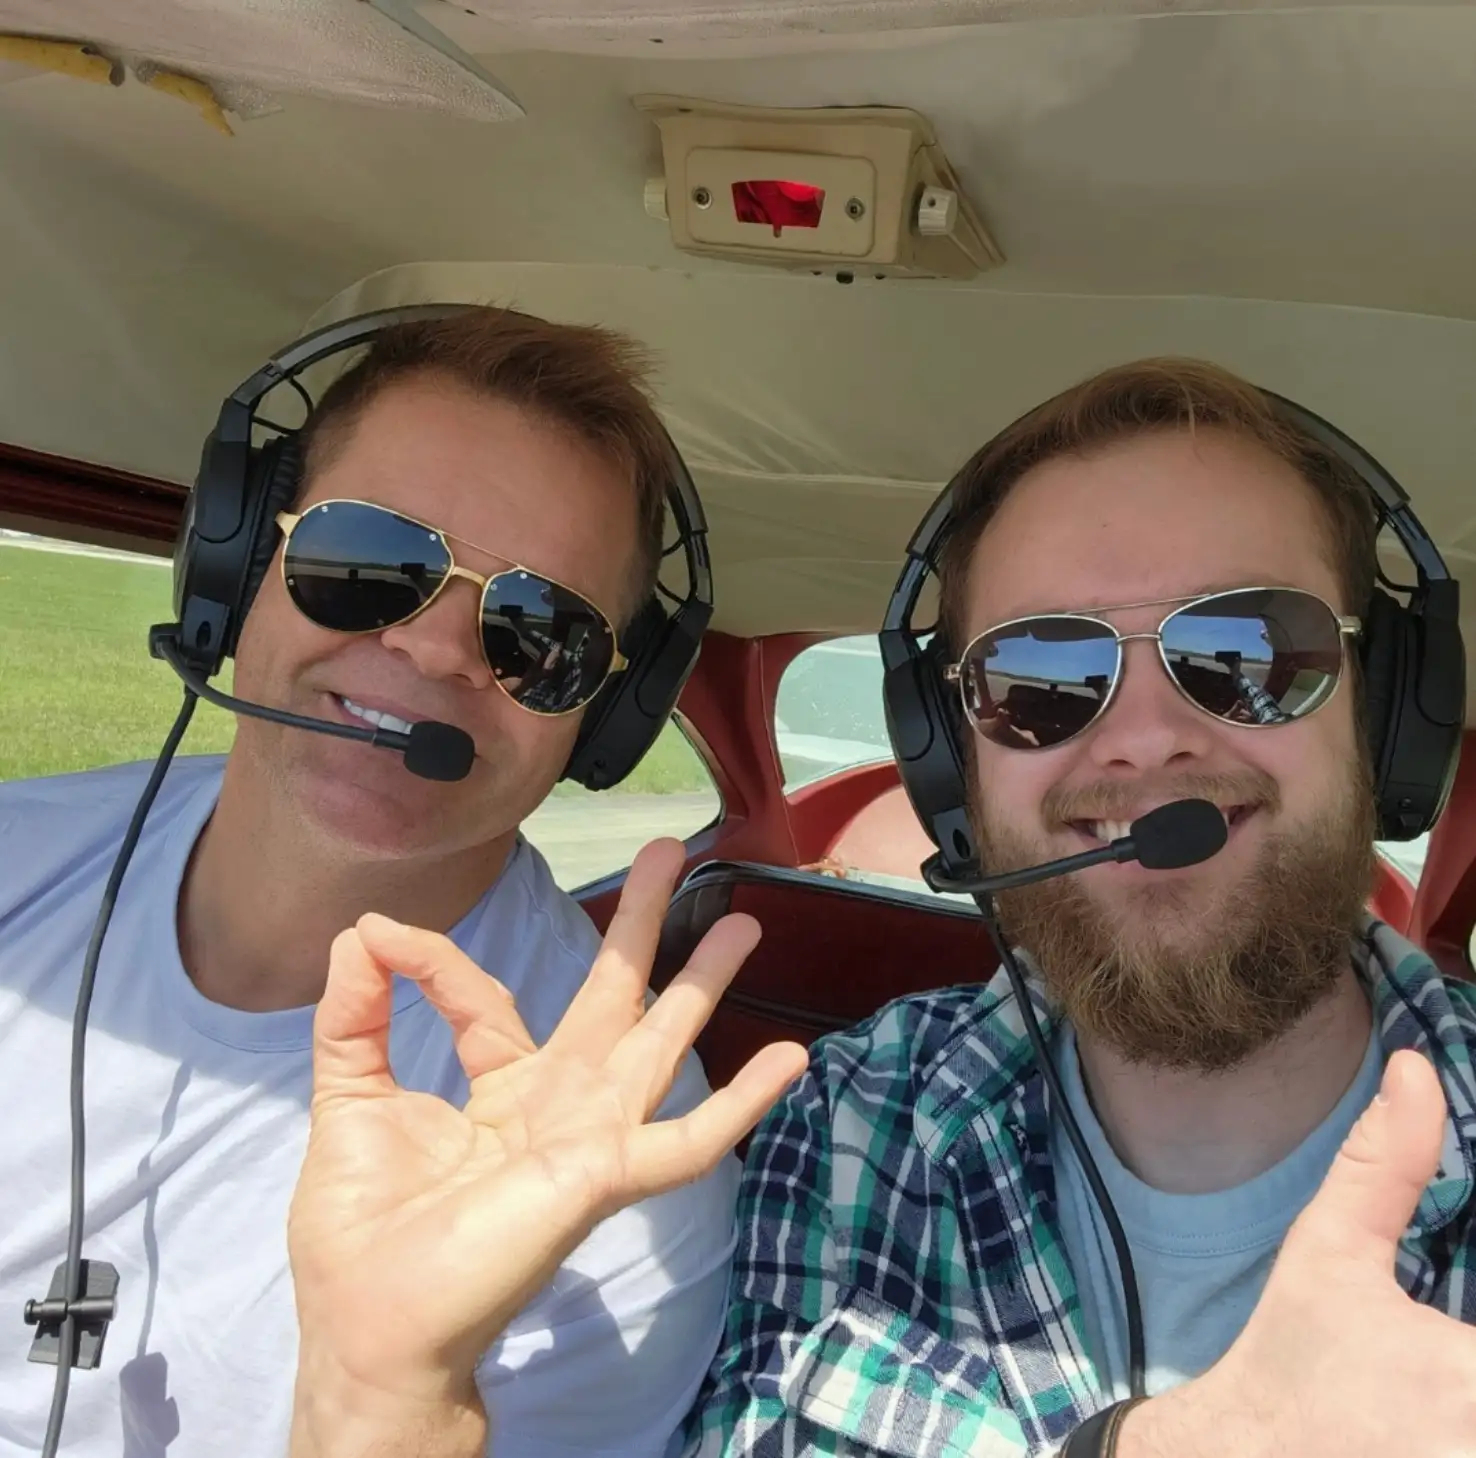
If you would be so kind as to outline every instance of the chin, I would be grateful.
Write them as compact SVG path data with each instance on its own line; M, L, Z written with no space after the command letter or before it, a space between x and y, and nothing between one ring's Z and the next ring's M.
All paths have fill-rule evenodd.
M431 849L445 839L446 817L431 805L412 806L402 797L375 794L358 785L319 781L294 793L294 804L304 821L313 825L321 838L369 858L394 860Z
M326 837L376 857L394 858L426 849L445 839L448 823L447 786L415 777L406 770L399 756L370 746L330 744L309 746L278 778L294 810Z
M1213 956L1242 937L1247 923L1255 923L1265 900L1253 864L1228 877L1222 864L1211 875L1207 870L1161 873L1158 879L1139 878L1136 884L1113 889L1114 893L1091 896L1120 947L1192 961Z

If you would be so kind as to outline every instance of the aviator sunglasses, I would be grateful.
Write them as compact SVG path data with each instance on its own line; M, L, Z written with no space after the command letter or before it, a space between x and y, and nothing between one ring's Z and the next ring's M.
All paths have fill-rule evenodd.
M551 716L574 712L591 701L610 675L627 667L609 617L585 597L557 581L518 564L488 576L457 565L450 545L453 540L494 557L498 554L374 503L344 499L319 502L300 514L280 512L275 520L285 535L281 568L289 596L300 612L318 626L338 632L368 635L409 621L425 610L454 578L463 578L480 588L479 638L483 656L495 681L522 709Z
M1307 717L1330 699L1343 672L1345 639L1362 631L1359 618L1339 616L1327 602L1306 590L1279 587L1257 587L1123 605L1121 609L1174 606L1153 632L1123 633L1092 613L1051 613L1015 619L987 629L972 640L955 663L944 667L945 680L959 685L967 719L989 741L1009 748L1044 749L1061 745L1083 733L1111 704L1123 674L1123 644L1136 639L1156 641L1162 665L1180 692L1199 709L1223 721L1249 727L1272 727Z

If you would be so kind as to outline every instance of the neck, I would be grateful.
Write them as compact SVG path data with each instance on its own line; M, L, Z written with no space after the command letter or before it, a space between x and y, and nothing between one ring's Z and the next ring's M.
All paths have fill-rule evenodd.
M1078 1037L1082 1075L1103 1130L1124 1165L1151 1187L1167 1193L1198 1194L1231 1188L1256 1177L1284 1159L1325 1119L1351 1084L1366 1052L1372 1019L1368 999L1350 964L1330 992L1300 1023L1231 1071L1210 1074L1135 1065L1101 1042Z
M379 860L360 857L341 843L330 843L272 795L238 782L228 768L215 811L198 840L185 875L177 912L181 958L192 981L212 1001L245 1011L264 1012L315 1004L323 994L332 939L370 910L413 925L446 932L468 913L501 872L515 843L516 831L465 851Z

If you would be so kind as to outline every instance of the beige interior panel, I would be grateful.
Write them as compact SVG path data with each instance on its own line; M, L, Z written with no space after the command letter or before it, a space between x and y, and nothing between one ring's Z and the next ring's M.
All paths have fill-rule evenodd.
M1165 350L1211 357L1328 415L1388 463L1476 596L1476 505L1469 426L1476 389L1476 7L1251 5L1168 15L1143 2L920 3L904 33L899 0L837 5L529 4L420 5L417 10L515 96L526 115L492 125L426 109L284 93L222 135L177 99L138 84L96 85L6 65L0 91L0 440L188 481L220 397L311 320L400 299L483 298L630 329L658 351L662 408L697 475L712 518L721 626L736 632L873 629L908 534L934 491L985 436L1053 390L1104 364ZM646 179L661 169L656 127L630 101L651 92L766 106L901 105L926 115L1006 262L967 284L800 276L689 257L642 205Z

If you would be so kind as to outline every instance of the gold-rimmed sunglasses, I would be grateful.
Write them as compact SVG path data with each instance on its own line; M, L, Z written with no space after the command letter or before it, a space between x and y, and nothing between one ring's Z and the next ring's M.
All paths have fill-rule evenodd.
M454 578L466 579L479 589L479 639L483 657L495 681L521 708L552 717L577 711L591 701L611 675L628 667L610 617L583 595L546 575L516 563L488 576L457 564L451 544L454 540L494 558L499 554L380 505L348 498L317 502L302 513L279 512L275 521L285 535L280 566L289 597L303 615L320 627L344 633L369 634L409 621L428 608Z
M1111 706L1123 674L1123 644L1136 640L1155 641L1163 667L1179 691L1199 709L1223 721L1247 727L1273 727L1305 718L1330 700L1343 674L1345 640L1363 631L1360 618L1339 615L1326 601L1309 591L1285 587L1251 587L1187 597L1153 600L1098 611L1172 607L1153 632L1122 633L1094 612L1051 613L1018 618L994 626L977 635L944 671L945 680L959 686L965 713L977 731L993 742L1010 748L1041 749L1062 745L1085 731Z

